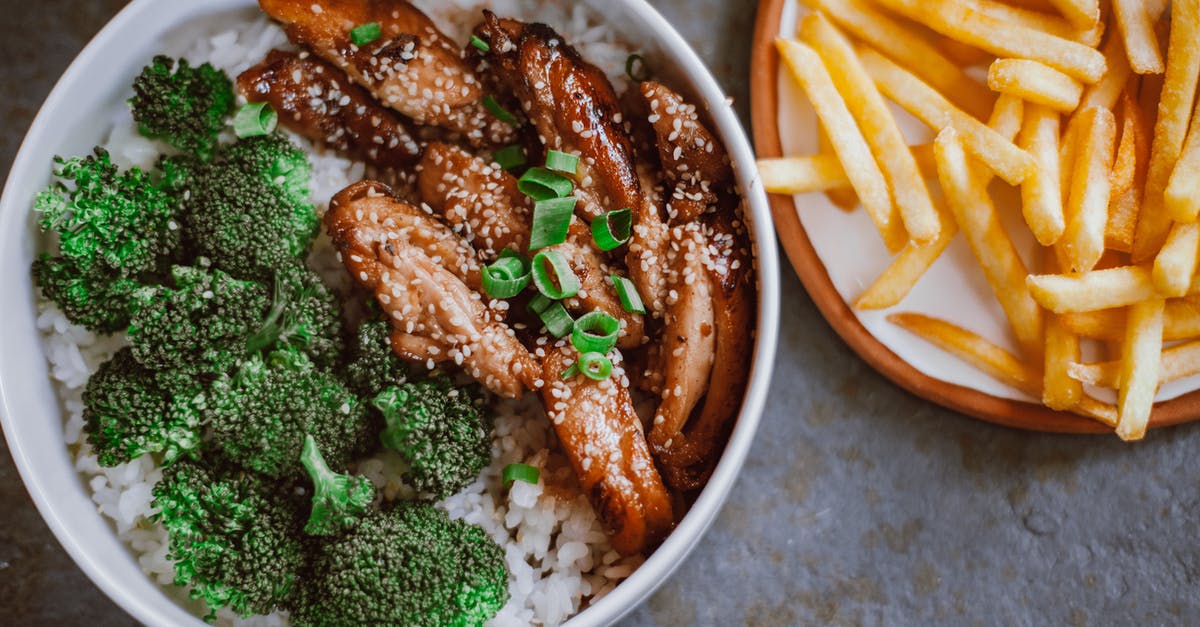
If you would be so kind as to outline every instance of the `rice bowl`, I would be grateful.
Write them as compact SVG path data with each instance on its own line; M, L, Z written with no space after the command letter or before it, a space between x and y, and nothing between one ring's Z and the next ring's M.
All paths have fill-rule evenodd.
M162 538L135 523L148 512L149 482L156 478L148 458L104 472L83 453L72 467L61 444L55 406L67 416L67 444L80 440L78 391L87 373L118 346L118 341L99 340L68 326L52 309L41 309L35 323L48 342L44 350L65 393L60 403L54 401L34 338L35 320L31 305L1 313L15 332L0 369L3 390L5 430L18 465L42 513L68 549L94 580L138 619L151 624L179 624L187 615L156 587L136 573L142 570L169 581ZM279 41L279 33L241 13L195 20L189 18L247 6L245 2L178 4L177 21L191 23L141 50L127 50L115 42L123 28L151 32L151 2L133 3L81 56L51 97L27 139L5 192L2 218L6 235L20 242L6 247L4 282L17 294L33 294L26 271L31 252L27 201L42 186L50 153L76 153L106 137L112 120L122 113L126 80L151 54L164 50L239 71ZM549 531L539 537L537 527L572 529L555 537L558 561L567 565L555 574L569 582L513 574L533 598L499 617L520 624L533 621L556 623L575 611L570 593L555 592L562 586L579 586L586 573L589 597L608 592L575 619L580 624L609 622L628 610L673 568L712 518L739 467L758 419L774 348L777 282L772 238L767 234L761 189L743 183L741 189L754 222L761 295L755 370L739 422L720 466L688 516L644 566L622 561L600 549L587 505L552 513L537 507L537 487L519 484L510 496L509 516L524 507L508 527L524 524L529 553L540 551L534 545L550 543ZM668 34L662 51L692 69L690 83L704 98L737 166L753 161L728 107L719 104L712 81L658 17L638 3L625 9ZM543 447L546 428L522 430L515 416L527 408L516 407L511 420L499 419L497 441L508 440L485 473L485 480L442 505L460 515L481 511L479 522L496 521L479 503L487 500L486 476L494 482L508 455L520 459ZM315 167L314 198L323 199L358 177L349 161L309 153ZM115 158L132 164L152 153L128 127L118 126L108 142ZM567 30L568 37L585 41L590 29L579 10L558 20L537 15ZM111 112L78 123L54 126L51 118L73 118L56 110L71 101L85 110ZM360 469L385 487L388 459L377 459ZM88 491L134 555L113 537L107 522L96 516ZM110 74L86 73L103 50ZM222 33L223 19L242 25L242 32ZM201 41L200 49L172 49L173 43ZM608 584L632 573L626 583L614 589ZM506 537L509 531L499 524L489 531ZM509 562L518 568L525 555ZM573 564L595 562L584 569ZM597 46L612 45L598 38Z

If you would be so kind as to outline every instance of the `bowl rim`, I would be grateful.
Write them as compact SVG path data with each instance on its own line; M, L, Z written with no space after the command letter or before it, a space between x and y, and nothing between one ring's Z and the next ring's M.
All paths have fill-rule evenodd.
M710 479L686 515L658 549L611 592L570 619L567 624L577 627L612 624L637 607L673 573L702 537L730 493L751 446L760 422L774 365L779 327L780 287L778 257L767 198L756 170L753 149L732 105L705 64L672 25L645 0L618 0L647 25L647 30L654 33L665 56L671 56L708 113L733 162L747 218L751 224L759 291L758 316L751 374L733 432ZM13 431L17 413L4 379L0 377L0 421L16 467L40 515L72 559L111 600L137 620L148 625L174 625L178 619L171 609L187 614L187 610L173 602L167 609L130 593L123 584L108 575L83 538L72 533L63 518L65 508L32 469L36 447L24 443ZM77 82L101 51L115 44L130 24L147 12L160 10L165 0L133 0L110 20L75 57L42 104L15 157L0 202L0 219L12 212L28 213L29 198L12 198L18 180L44 164L33 164L28 156L31 146L38 144L54 121L51 115L64 107L67 86ZM253 0L229 0L204 7L210 12L232 9L236 2L250 7ZM73 466L69 473L83 481ZM12 358L0 354L0 361Z
M1039 432L1082 434L1111 434L1113 429L1091 419L1028 402L998 397L970 388L946 382L922 373L889 349L867 329L837 291L798 216L795 198L789 195L770 194L769 199L780 242L791 264L823 316L850 348L873 368L895 384L915 395L970 417L1004 426ZM760 159L784 157L779 132L779 57L773 42L779 35L784 6L790 0L760 0L752 48L751 79L751 103L753 135ZM1155 405L1149 427L1159 428L1200 419L1200 389Z

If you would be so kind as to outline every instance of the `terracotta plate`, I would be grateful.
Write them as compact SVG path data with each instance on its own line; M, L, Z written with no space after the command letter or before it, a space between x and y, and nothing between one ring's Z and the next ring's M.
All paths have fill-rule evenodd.
M1031 430L1068 433L1106 433L1112 430L1091 420L1068 413L1054 411L1037 404L988 394L973 388L949 383L921 372L888 348L866 328L840 295L798 217L796 205L792 196L771 195L770 200L779 237L792 264L817 306L838 333L858 354L883 375L910 392L956 411L993 423ZM759 156L766 158L782 156L782 144L779 132L779 95L778 84L779 59L773 44L779 33L786 0L760 0L751 67L752 118L754 137ZM1186 422L1200 418L1200 391L1193 391L1156 405L1151 421L1151 428Z

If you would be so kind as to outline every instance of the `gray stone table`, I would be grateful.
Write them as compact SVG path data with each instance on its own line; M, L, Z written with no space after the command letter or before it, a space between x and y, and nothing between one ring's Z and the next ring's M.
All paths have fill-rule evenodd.
M1192 624L1200 622L1200 554L1194 541L1200 526L1200 428L1186 427L1155 432L1141 445L1123 445L1113 437L1069 437L1025 434L977 423L916 399L882 379L849 351L820 316L789 269L784 271L783 331L773 388L761 429L744 472L714 527L676 575L628 619L632 625L949 624ZM0 458L0 625L123 625L132 622L90 583L62 551L36 513L6 453ZM124 3L119 0L1 0L0 13L0 171L6 172L25 130L58 75L87 40ZM749 44L755 5L747 0L656 0L657 4L710 64L746 115Z

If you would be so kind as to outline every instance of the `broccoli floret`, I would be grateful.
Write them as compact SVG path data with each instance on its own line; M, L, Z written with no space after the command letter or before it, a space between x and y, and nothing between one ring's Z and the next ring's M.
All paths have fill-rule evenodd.
M83 395L85 430L102 466L115 466L149 453L162 453L167 464L183 455L195 456L201 444L199 428L204 400L203 388L188 378L153 371L144 367L136 361L129 347L119 351L90 377Z
M135 167L121 173L104 150L97 148L94 155L83 158L57 159L54 174L60 180L36 197L34 208L40 215L41 228L58 234L60 256L42 255L33 264L32 272L44 295L55 302L72 321L95 331L107 333L122 329L128 322L130 298L138 284L159 279L180 249L180 233L177 202L149 174Z
M211 158L217 138L235 104L232 80L224 73L207 63L192 68L185 59L175 60L165 56L156 56L134 81L133 87L135 95L130 102L133 117L142 135L167 141L172 146L205 159Z
M408 366L396 356L391 347L390 341L391 325L387 320L370 320L362 323L359 327L349 352L348 360L345 367L345 378L349 386L362 398L372 398L384 389L405 383L408 376Z
M316 367L306 355L293 349L282 349L269 354L251 356L235 374L218 379L212 386L209 407L210 423L216 434L216 442L230 459L248 468L273 477L298 476L305 472L300 459L305 436L312 435L331 466L344 468L353 456L366 450L372 434L377 432L377 423L369 419L360 401L333 375Z
M351 532L328 541L319 548L312 567L313 578L307 582L291 608L291 618L298 627L313 626L401 625L412 626L482 625L508 601L508 574L503 551L483 530L460 520L450 520L444 512L424 503L402 503L390 509L373 513Z
M153 488L154 506L160 510L156 517L169 533L169 558L175 563L176 585L191 586L191 598L203 600L212 613L207 618L212 619L217 609L227 606L242 616L270 613L291 594L305 561L302 531L304 510L302 501L286 486L277 485L259 476L228 465L212 466L189 460L181 460L164 469L162 480Z
M385 446L398 452L411 465L404 478L418 491L432 494L437 500L453 494L471 484L490 459L493 422L490 416L477 408L475 401L466 389L455 389L444 376L433 379L387 388L372 401L383 414L387 426L379 437Z
M309 434L305 439L301 457L301 461L313 482L312 510L304 531L313 535L333 535L342 533L357 526L375 497L375 488L369 480L360 475L348 475L335 473L324 460L313 437Z
M254 352L279 344L304 350L320 367L331 367L337 362L343 349L341 312L338 300L317 274L299 262L293 262L278 269L275 275L275 301L261 328L249 341L249 351Z
M305 154L281 134L243 139L219 150L212 163L204 163L188 158L168 158L162 165L170 185L182 198L186 243L196 254L209 257L216 266L241 279L270 280L276 269L305 255L317 232L319 224L308 186L312 171Z
M224 272L209 267L207 260L200 258L195 266L178 266L172 270L173 286L164 285L139 289L134 295L134 311L129 328L129 338L133 346L133 354L141 364L152 369L189 371L197 376L222 374L236 366L247 354L247 341L261 326L271 303L267 289L256 283L234 279Z

